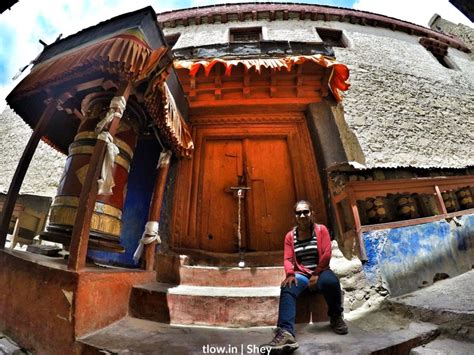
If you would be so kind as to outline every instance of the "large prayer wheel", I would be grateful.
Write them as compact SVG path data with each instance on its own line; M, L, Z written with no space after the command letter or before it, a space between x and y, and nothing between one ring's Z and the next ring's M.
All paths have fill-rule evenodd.
M101 95L92 95L84 100L82 109L84 116L73 142L70 146L64 172L51 208L48 230L56 232L62 232L69 235L74 225L82 187L88 170L91 156L98 137L95 131L98 122L104 117L110 102L110 97ZM127 190L128 175L138 135L138 122L133 120L130 114L133 110L127 107L113 141L119 149L119 153L116 157L113 172L114 185L111 195L97 195L90 226L90 237L119 242L121 226L122 211Z

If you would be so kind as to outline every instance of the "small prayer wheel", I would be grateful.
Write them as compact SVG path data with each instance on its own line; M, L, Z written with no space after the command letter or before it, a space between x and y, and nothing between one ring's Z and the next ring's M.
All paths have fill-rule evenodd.
M416 202L415 197L410 195L401 195L396 197L394 202L395 202L397 214L400 218L405 219L418 218L419 216L418 210Z
M442 197L447 211L449 212L453 212L459 210L459 207L455 192L449 191L448 191L442 193Z
M473 199L470 187L464 187L456 192L457 199L461 209L466 209L473 208L474 206Z

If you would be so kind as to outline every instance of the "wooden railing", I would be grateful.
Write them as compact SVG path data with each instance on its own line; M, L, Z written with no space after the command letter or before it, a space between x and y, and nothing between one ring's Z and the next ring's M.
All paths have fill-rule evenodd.
M448 213L441 193L447 191L459 189L468 186L474 186L474 175L467 175L465 176L456 176L404 179L399 179L376 181L355 181L349 182L344 186L343 191L338 194L334 192L334 187L330 181L331 191L331 200L335 210L335 216L340 235L344 236L355 232L358 239L361 260L366 262L367 256L363 240L362 233L368 231L401 227L422 224L469 214L474 214L474 208L466 209ZM385 196L389 194L417 194L434 195L439 209L440 213L433 216L391 222L366 225L362 225L357 202L359 200L364 200L370 197ZM342 213L341 204L345 199L348 202L354 223L354 228L346 232L345 224Z

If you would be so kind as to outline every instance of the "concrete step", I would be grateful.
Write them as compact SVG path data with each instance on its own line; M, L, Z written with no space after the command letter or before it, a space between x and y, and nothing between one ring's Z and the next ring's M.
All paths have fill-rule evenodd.
M474 308L473 304L474 286L474 269L465 273L449 279L439 281L429 287L412 292L405 295L386 300L392 310L409 318L441 325L446 329L454 327L462 327L468 329L474 329ZM472 336L470 341L474 340Z
M424 355L443 354L470 355L474 353L474 343L470 342L440 337L428 343L414 348L410 350L410 355Z
M258 287L263 285L268 286L279 286L285 277L283 267L246 267L242 268L234 267L191 266L187 265L181 265L178 270L178 275L175 275L174 283L182 285L207 286L218 287ZM161 272L157 276L157 282L170 282L169 276L163 277Z
M126 317L118 322L89 335L79 339L84 354L124 353L139 354L170 354L174 355L216 353L218 349L227 354L258 354L259 346L270 341L272 337L272 327L256 327L235 329L202 327L198 326L179 326ZM349 322L349 334L343 336L334 334L327 324L298 325L296 329L298 342L300 347L293 355L322 354L406 354L411 349L432 340L437 334L436 327L431 324L410 322L406 322L392 315L380 312L375 313Z
M217 287L167 284L155 282L148 284L137 286L132 289L130 301L130 314L135 317L160 322L174 324L190 324L235 327L242 327L272 325L277 322L280 287ZM302 295L297 310L297 323L319 322L327 320L327 306L321 294L311 294L309 292Z

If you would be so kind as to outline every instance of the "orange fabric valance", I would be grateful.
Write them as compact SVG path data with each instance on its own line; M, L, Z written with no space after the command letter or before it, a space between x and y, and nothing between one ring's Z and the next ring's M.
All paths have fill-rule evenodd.
M227 59L215 58L196 61L186 60L179 60L174 62L175 69L183 68L188 69L191 76L195 77L201 67L203 67L207 77L215 64L219 63L223 64L226 69L224 75L231 76L232 67L242 64L246 70L253 69L260 74L262 67L274 70L280 70L285 67L289 72L294 65L301 64L305 62L313 62L326 68L331 68L331 74L328 84L329 88L338 102L342 100L339 91L347 91L350 85L347 81L349 77L349 70L346 65L337 62L333 60L318 54L309 56L290 56L278 58L235 59Z
M29 74L14 90L16 96L39 89L44 89L45 85L57 85L77 77L83 76L90 72L97 70L108 73L118 74L132 81L143 79L156 68L160 60L168 49L164 47L153 50L141 39L130 33L124 33L84 47L80 47L56 56L50 59L35 65Z

